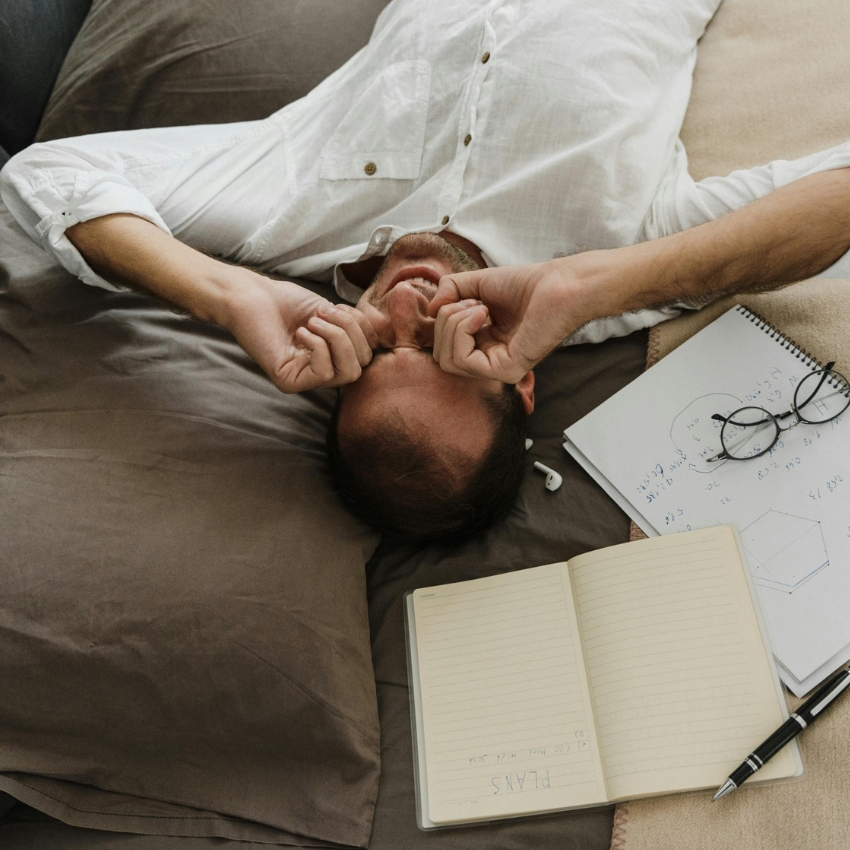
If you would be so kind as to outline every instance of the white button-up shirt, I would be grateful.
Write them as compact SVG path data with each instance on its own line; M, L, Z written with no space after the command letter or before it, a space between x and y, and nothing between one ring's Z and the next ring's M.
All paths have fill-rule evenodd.
M451 0L395 0L382 13L369 44L308 95L262 121L107 133L35 145L13 158L0 174L0 196L23 229L69 270L89 284L116 288L95 274L63 233L69 225L113 212L135 213L199 250L274 273L333 282L342 297L355 302L361 291L345 279L338 266L384 253L395 240L407 232L451 230L477 244L489 266L539 262L588 249L617 247L660 236L715 218L807 173L850 165L850 144L798 161L694 183L677 136L687 104L698 39L721 0ZM680 312L672 307L597 321L570 338L572 342L595 341L648 326Z

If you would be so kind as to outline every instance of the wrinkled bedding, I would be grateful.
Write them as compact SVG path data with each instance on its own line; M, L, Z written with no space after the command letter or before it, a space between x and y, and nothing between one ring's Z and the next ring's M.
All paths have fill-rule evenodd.
M428 834L416 828L401 599L408 589L554 561L628 539L628 520L559 447L562 430L641 373L646 335L560 350L539 367L526 484L512 517L493 532L458 549L400 547L384 542L342 510L326 481L322 444L333 393L281 396L224 332L174 313L143 295L94 292L54 267L11 226L0 208L0 623L6 690L0 697L0 788L25 800L0 816L0 847L159 850L362 844L381 850L408 848L604 850L611 840L611 808ZM65 61L38 134L39 140L105 130L260 118L305 93L363 44L385 0L287 2L251 0L234 13L228 0L97 0ZM537 459L561 472L565 484L553 495L530 469Z
M380 724L380 781L370 843L371 848L459 847L605 848L610 838L610 809L428 835L416 829L401 599L408 589L549 562L628 539L628 521L559 447L561 430L641 372L645 353L644 335L558 351L538 369L538 409L530 421L529 472L519 503L507 523L458 549L378 546L376 536L342 511L324 477L321 442L330 404L328 393L284 397L272 388L225 333L174 313L142 295L95 292L46 264L35 249L12 250L7 229L0 287L0 494L3 506L1 622L7 687L0 699L0 789L30 796L0 819L0 844L12 846L219 847L223 839L305 846L366 843L376 780L377 730L372 721L370 642ZM302 708L289 684L297 674L301 687L315 667L310 685L349 716L342 726L330 724L313 700ZM538 459L563 472L564 486L550 494L530 466ZM146 816L168 821L159 831L184 837L129 835ZM308 826L322 810L324 822L354 816L310 840ZM306 800L302 760L319 758L311 797ZM186 830L186 821L209 821L217 816L216 831ZM323 756L320 735L334 735Z

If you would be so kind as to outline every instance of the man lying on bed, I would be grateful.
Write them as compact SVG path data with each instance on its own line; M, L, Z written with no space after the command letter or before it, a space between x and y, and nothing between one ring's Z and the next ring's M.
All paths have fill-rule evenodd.
M418 537L457 536L481 529L508 512L523 476L523 419L534 407L533 366L564 339L580 343L621 335L678 314L675 304L698 305L722 292L774 286L816 274L850 247L850 144L803 160L693 183L677 135L687 102L696 42L720 0L604 0L540 0L536 3L423 0L395 0L380 17L368 46L305 98L260 122L134 131L36 145L13 159L0 175L1 198L29 235L87 284L142 288L229 330L283 392L344 386L329 434L330 458L343 494L371 523ZM333 281L340 295L358 307L336 306L293 284L269 279L264 273Z

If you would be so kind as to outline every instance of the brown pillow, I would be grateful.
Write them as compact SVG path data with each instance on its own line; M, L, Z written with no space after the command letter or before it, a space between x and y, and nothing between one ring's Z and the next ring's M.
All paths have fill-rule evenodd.
M0 204L0 677L0 790L71 824L128 832L209 836L287 844L292 833L344 844L367 844L379 777L379 735L363 568L378 540L337 502L325 473L323 439L333 397L328 391L286 397L274 388L226 333L175 314L141 295L110 293L85 286L58 269L17 227Z
M377 539L339 506L324 473L323 435L332 398L326 392L287 398L276 391L224 333L157 308L141 296L95 293L47 264L0 208L0 279L13 295L0 306L0 446L0 501L5 507L0 554L0 629L5 634L3 679L14 684L0 694L0 789L68 823L118 831L302 843L292 834L359 846L368 841L379 773L379 738L362 569ZM365 44L385 0L309 0L95 0L59 74L37 140L112 130L259 119L302 96Z
M38 131L36 141L114 130L261 119L306 94L368 41L374 22L389 0L204 0L96 0L65 60Z

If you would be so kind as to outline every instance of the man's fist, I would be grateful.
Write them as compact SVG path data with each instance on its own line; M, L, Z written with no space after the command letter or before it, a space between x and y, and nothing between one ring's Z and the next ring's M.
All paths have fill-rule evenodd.
M347 305L336 305L296 284L256 275L251 285L237 288L229 299L224 325L283 393L294 393L322 387L335 387L355 381L372 358L372 349L377 346L377 337L370 323L360 311Z
M436 318L434 357L445 371L463 376L494 379L516 384L525 374L586 321L579 308L578 278L573 269L572 257L539 264L501 267L449 275L442 278L428 312Z

